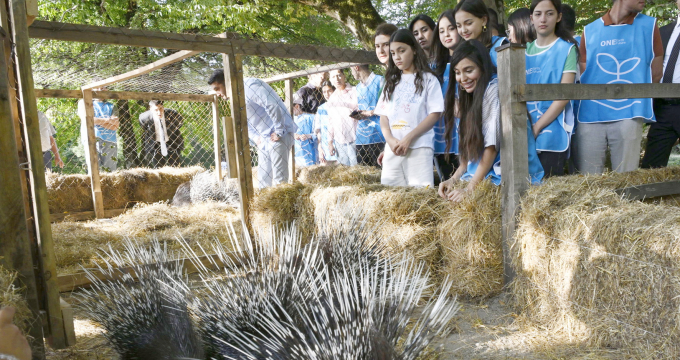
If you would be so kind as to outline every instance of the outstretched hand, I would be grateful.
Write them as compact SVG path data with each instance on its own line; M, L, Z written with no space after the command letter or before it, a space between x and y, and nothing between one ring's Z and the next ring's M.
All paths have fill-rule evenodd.
M16 310L12 307L8 307L0 310L0 354L9 355L21 360L31 360L32 356L32 352L27 340L18 328L18 327L13 324L13 320Z

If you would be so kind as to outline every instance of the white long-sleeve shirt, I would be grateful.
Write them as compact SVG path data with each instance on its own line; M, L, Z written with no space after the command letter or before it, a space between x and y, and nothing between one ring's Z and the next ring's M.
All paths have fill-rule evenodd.
M244 83L245 89L246 109L248 120L249 137L258 144L263 140L269 140L272 133L282 136L288 133L296 133L297 127L284 103L275 91L266 83L260 79L252 78L245 78Z

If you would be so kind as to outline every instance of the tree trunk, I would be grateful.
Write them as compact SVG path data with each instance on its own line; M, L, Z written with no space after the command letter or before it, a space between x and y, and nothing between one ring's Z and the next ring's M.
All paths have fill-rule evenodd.
M370 1L371 0L292 0L295 2L316 8L319 12L327 15L343 23L361 42L366 50L370 50L374 48L373 35L376 28L384 21Z
M130 168L139 167L137 152L137 145L136 138L131 120L128 102L127 100L118 100L117 104L119 111L119 118L120 126L118 131L123 141L123 154L125 161L125 167Z

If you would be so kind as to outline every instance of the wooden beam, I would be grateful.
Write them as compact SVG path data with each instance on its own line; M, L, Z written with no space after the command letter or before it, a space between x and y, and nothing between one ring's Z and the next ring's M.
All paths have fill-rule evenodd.
M173 101L206 102L212 102L214 99L214 95L200 94L183 94L161 93L140 92L120 91L92 91L93 97L98 99L127 100L139 100L148 101L152 100ZM78 90L44 89L35 89L36 97L43 98L74 98L78 99L83 98L82 91Z
M83 221L92 220L97 218L95 211L84 211L86 212L66 213L58 213L50 214L50 219L52 223L57 222L68 220L71 221ZM104 218L111 218L120 215L126 211L126 209L113 209L111 210L104 210Z
M327 72L333 70L349 68L349 67L354 66L363 65L360 63L351 63L346 62L342 63L315 67L304 70L297 71L285 74L278 75L264 80L265 82L270 83L292 79L307 76L318 73Z
M614 190L617 194L631 200L643 200L648 198L652 198L665 196L678 195L680 194L680 183L679 179L674 181L670 181L640 185Z
M518 94L519 100L524 102L531 101L568 100L616 99L655 98L680 98L680 84L667 84L656 83L652 84L529 84L517 86L514 91Z
M72 306L62 298L60 298L60 303L62 311L62 317L64 320L64 330L66 337L68 347L76 345L76 338L74 322L74 312Z
M223 56L225 79L225 88L229 99L232 112L232 117L234 121L234 135L239 183L240 197L240 207L242 220L246 231L250 232L252 230L250 218L250 203L254 196L254 187L252 175L250 149L248 133L248 119L246 107L245 89L242 66L242 60L240 56L231 54L224 54Z
M33 204L33 212L42 258L41 274L44 282L44 290L45 308L47 312L47 322L50 331L49 338L54 347L58 349L67 347L61 310L59 293L56 281L56 260L50 222L45 175L45 168L43 158L37 105L35 96L31 62L26 9L26 0L11 0L10 14L14 44L14 59L18 76L19 90L21 101L26 146L29 150L28 152L31 171L31 188Z
M234 127L233 118L225 116L222 117L223 125L223 134L224 138L225 154L227 165L228 176L231 180L238 177L237 169L236 152L234 137Z
M27 225L24 182L21 175L23 171L20 166L15 128L13 107L17 106L13 92L11 96L4 43L8 40L3 29L1 33L3 43L0 47L0 157L4 160L0 161L0 218L0 265L6 269L17 273L18 277L14 284L18 288L24 288L23 293L31 313L31 317L27 329L34 347L34 351L44 351L43 332L38 295L38 290L34 269L33 253L29 229ZM4 17L5 4L0 2L0 7Z
M103 203L103 197L101 187L99 163L99 156L96 147L97 138L96 138L94 130L94 118L93 95L91 90L87 89L82 91L85 110L85 125L87 137L83 144L86 148L89 160L88 163L88 175L90 176L93 201L93 207L97 218L105 218Z
M285 104L292 118L294 119L294 93L292 79L286 79L285 82ZM288 167L289 167L289 183L294 183L296 179L295 164L295 144L291 148Z
M211 36L188 34L181 34L143 30L62 23L56 22L35 21L29 30L32 38L130 46L160 48L218 53L231 53L237 55L247 55L311 60L335 62L344 62L374 64L380 64L374 52L364 50L344 49L321 46L308 46L279 43L272 43L249 39L227 39Z
M525 68L525 47L517 44L510 44L500 47L498 53L498 67L499 93L501 105L502 138L501 142L502 216L502 239L504 270L504 284L508 284L515 278L515 271L512 265L513 255L512 243L517 225L517 215L519 214L521 197L529 187L527 124L528 120L526 103L521 101L513 89L524 84L526 80L525 72L515 70Z
M222 181L221 151L220 138L220 113L219 108L218 99L216 95L214 95L214 100L212 103L213 127L214 148L215 164L215 171L218 183Z

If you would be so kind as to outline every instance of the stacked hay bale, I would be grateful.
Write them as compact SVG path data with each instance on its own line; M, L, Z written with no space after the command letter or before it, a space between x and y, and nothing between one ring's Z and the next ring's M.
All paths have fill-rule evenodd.
M159 169L133 169L101 174L101 184L104 202L104 208L108 210L125 208L138 202L149 203L171 200L179 185L190 180L195 175L204 170L199 166L185 168L166 167ZM46 177L49 209L52 214L61 213L93 211L93 206L90 180L87 175L66 175L55 173L48 173Z
M110 244L116 250L122 250L124 239L128 237L139 243L149 243L155 239L166 243L170 249L179 249L183 246L177 237L183 238L193 250L200 251L201 247L207 252L212 252L211 245L215 239L223 243L229 243L231 226L238 236L242 231L239 213L232 206L213 202L207 202L189 207L172 207L165 203L141 204L121 215L106 221L77 222L67 221L53 224L52 229L58 271L59 275L79 272L81 267L90 268L95 267L100 258L99 250Z
M611 190L617 188L680 179L680 168L671 168L662 170L641 170L624 174L608 174L604 176L576 176L550 179L543 186L530 189L522 201L522 211L514 249L518 255L514 263L518 273L512 289L518 308L531 324L538 324L556 336L589 346L618 349L634 358L680 358L680 312L680 211L670 203L645 203L623 199Z
M18 275L16 272L7 270L7 269L0 265L0 308L11 306L15 308L16 312L14 318L14 324L21 329L23 333L27 333L29 320L31 317L31 313L24 297L21 293L21 289L14 285Z

